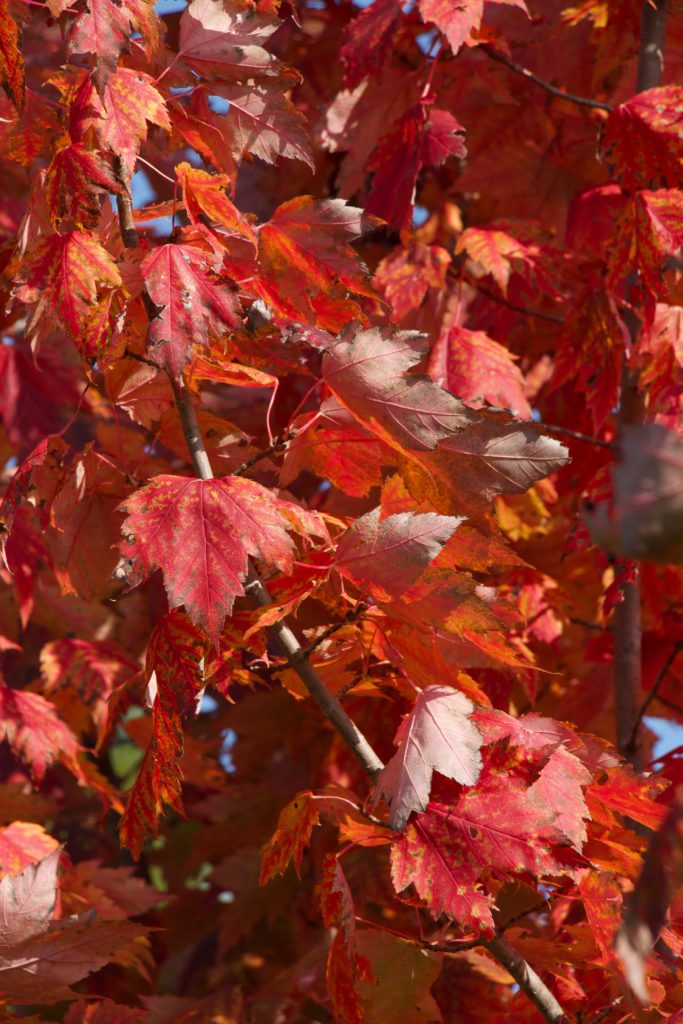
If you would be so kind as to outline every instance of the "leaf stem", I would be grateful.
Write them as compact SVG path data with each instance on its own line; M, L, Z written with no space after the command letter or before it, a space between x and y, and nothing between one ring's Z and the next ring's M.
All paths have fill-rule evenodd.
M579 106L610 112L613 108L610 103L576 95L553 85L536 74L529 69L517 63L487 44L480 44L479 48L492 59L504 65L517 74L527 79L554 96L565 100Z

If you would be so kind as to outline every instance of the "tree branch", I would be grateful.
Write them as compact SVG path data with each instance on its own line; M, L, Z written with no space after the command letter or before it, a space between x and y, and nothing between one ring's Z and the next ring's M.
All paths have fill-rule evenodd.
M658 690L666 677L673 663L677 656L683 648L683 641L680 640L675 643L660 670L646 699L643 703L637 715L629 742L629 745L635 748L636 744L638 731L643 718L652 702L658 697Z
M641 19L639 53L636 92L639 93L661 85L663 74L663 56L666 27L667 9L668 5L667 0L644 0L641 11Z
M611 104L601 101L575 95L553 85L540 77L530 70L517 63L487 44L480 44L479 49L486 53L490 58L504 65L517 74L524 77L552 95L565 100L579 106L596 109L600 109L609 112L613 109Z
M642 631L640 575L636 568L636 581L624 583L622 589L623 599L615 608L614 629L614 686L618 751L637 769L641 769L643 757L638 738L638 732L642 716L639 712L642 698ZM637 93L661 85L663 67L663 52L666 18L667 0L644 0L641 11L641 25L637 83ZM642 421L642 404L638 389L638 379L625 359L623 365L617 436L618 444L622 439L624 426ZM633 309L625 311L624 318L634 348L637 344L640 322ZM627 280L627 299L636 282L632 273Z
M130 182L130 174L124 160L118 156L114 156L114 169L115 175L121 186L120 190L116 195L116 200L120 229L123 242L126 248L139 248L139 239L135 224Z
M546 1021L550 1024L566 1024L568 1019L561 1006L557 1000L534 970L514 948L504 938L498 937L482 943L506 969L529 998L536 1006Z
M367 740L343 708L337 697L331 694L310 663L305 651L287 622L285 620L268 627L268 631L279 645L292 669L296 672L325 716L337 730L370 778L374 781L384 766L382 762ZM252 568L248 575L245 590L256 605L263 606L272 604L273 600L266 587Z
M371 780L376 780L384 765L368 741L343 708L338 698L330 693L308 659L307 654L286 619L269 627L268 632L281 649L290 666L297 674L321 711L337 731ZM521 988L538 1007L547 1021L556 1024L566 1019L553 995L526 961L500 938L484 943L491 953L509 970ZM213 479L213 474L190 396L183 383L171 379L180 420L195 473L200 479ZM135 227L128 178L122 164L116 171L122 187L121 198L116 197L122 237L127 247L138 248L139 241ZM269 606L273 600L265 584L250 564L244 590L257 607ZM154 307L147 297L145 302L149 315L154 316Z

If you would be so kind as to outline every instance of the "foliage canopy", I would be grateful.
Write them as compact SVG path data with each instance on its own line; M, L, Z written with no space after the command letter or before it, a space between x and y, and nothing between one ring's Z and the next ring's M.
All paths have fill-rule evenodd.
M663 0L443 0L303 1L0 0L0 466L0 1008L2 1019L73 1024L337 1022L341 1024L683 1021L680 749L655 761L646 712L682 723L683 573L683 316L683 38L680 4Z

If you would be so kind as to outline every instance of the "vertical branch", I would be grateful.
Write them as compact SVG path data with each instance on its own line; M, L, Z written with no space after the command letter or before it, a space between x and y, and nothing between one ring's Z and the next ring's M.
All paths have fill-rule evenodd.
M639 711L642 701L642 642L641 597L639 571L636 566L636 580L623 585L622 592L623 600L615 609L614 632L614 685L616 716L617 746L620 753L638 769L643 767L642 751L638 736ZM668 0L644 0L642 8L639 54L636 91L640 92L661 85L663 69L663 52ZM637 377L624 359L618 426L618 441L625 425L642 420L643 412ZM633 347L637 342L640 325L638 317L630 312L625 319ZM632 275L627 282L627 292L633 292L636 282Z
M641 17L640 38L636 93L660 86L662 81L663 71L663 58L668 0L644 0Z
M116 200L120 231L125 248L139 248L139 240L135 224L130 183L130 174L123 158L119 156L114 156L114 169L116 177L121 187L120 191L116 195Z

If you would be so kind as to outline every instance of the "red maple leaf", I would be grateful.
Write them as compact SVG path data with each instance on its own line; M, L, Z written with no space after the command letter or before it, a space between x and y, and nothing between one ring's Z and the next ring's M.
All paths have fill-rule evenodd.
M24 101L25 78L24 73L24 57L19 45L19 29L11 15L8 4L3 4L0 8L0 82L7 87L8 92L18 110L22 109Z
M300 878L301 864L304 850L309 843L313 828L320 824L315 800L311 791L300 793L281 811L274 834L264 846L261 853L261 866L259 882L262 886L278 874L282 874L293 860L296 873Z
M475 408L484 401L493 406L509 408L518 416L526 418L531 417L531 410L524 392L524 379L510 351L492 339L484 331L474 331L455 325L439 337L431 352L429 364L429 372L435 380L440 381L447 390ZM478 368L476 374L472 371L475 364Z
M418 174L425 167L439 167L449 156L464 157L467 152L462 137L463 127L450 112L432 107L428 101L422 101L404 113L381 140L365 168L373 174L372 186L366 206L367 211L380 217L398 231L410 228Z
M339 200L316 201L311 197L304 196L282 204L261 228L259 235L259 255L264 281L270 290L265 297L282 315L301 318L333 332L351 319L362 319L361 309L352 296L375 297L368 273L349 243L374 226L376 222L362 211Z
M196 247L184 244L166 244L156 248L143 259L141 271L148 295L157 308L157 316L150 322L149 341L149 353L158 365L177 378L191 358L193 344L207 344L210 334L215 334L237 325L238 305L234 295L228 287L210 276L209 272L216 264L215 257Z
M40 339L47 328L56 324L61 325L76 343L88 348L92 343L93 311L99 299L106 300L107 291L122 286L121 276L110 254L96 235L85 231L74 231L63 234L54 234L40 240L24 256L17 277L16 297L31 307L28 331Z
M614 108L606 123L602 142L604 158L614 169L622 188L627 192L636 192L640 189L679 188L683 183L681 164L683 153L681 102L683 98L683 88L679 85L668 85L644 91Z
M236 477L208 480L191 479L161 474L123 503L127 517L121 528L125 539L120 545L122 556L131 562L129 577L134 586L160 567L162 571L171 609L183 605L191 619L205 628L217 646L225 617L231 613L235 597L243 594L249 555L284 570L291 568L294 548L288 529L303 533L321 529L315 517L291 503L282 500L256 482ZM176 549L174 539L183 536L182 552ZM226 523L230 523L230 533L226 535Z
M46 199L56 228L65 217L71 218L77 227L94 227L100 214L99 196L104 192L120 192L120 185L114 176L111 161L106 154L86 149L81 143L66 145L55 153L46 175Z
M194 0L183 13L180 22L180 55L192 70L205 77L242 81L273 77L282 69L282 65L260 45L272 35L278 26L278 21L248 10L232 0Z

